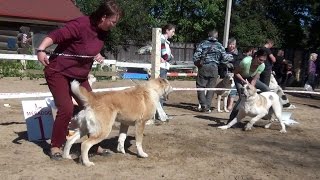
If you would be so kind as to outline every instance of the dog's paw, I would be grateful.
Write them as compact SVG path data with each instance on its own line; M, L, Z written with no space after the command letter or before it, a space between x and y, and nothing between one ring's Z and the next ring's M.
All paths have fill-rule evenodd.
M245 127L245 131L249 131L252 130L252 125L251 124L247 124Z
M231 112L227 109L225 109L225 112L228 112L226 113Z
M72 159L71 155L70 154L66 155L68 154L63 154L63 156L62 157L66 159Z
M119 143L117 147L117 151L122 153L125 154L126 154L124 147L125 146L123 146Z
M218 126L219 129L224 129L224 130L229 128L228 125L224 125L222 126Z
M93 162L90 161L82 163L87 167L94 166L95 164Z
M148 156L148 154L144 152L138 152L138 156L142 158L147 158Z
M284 129L281 129L280 132L281 133L285 133L288 132Z
M267 124L263 127L266 129L269 129L271 125L271 123Z

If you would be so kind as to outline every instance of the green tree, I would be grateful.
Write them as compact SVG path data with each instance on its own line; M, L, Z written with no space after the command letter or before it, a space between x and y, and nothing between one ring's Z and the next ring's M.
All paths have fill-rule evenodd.
M311 21L310 25L308 28L308 33L309 31L308 37L309 35L308 41L308 45L312 50L316 50L320 51L320 14L320 2L318 1L312 4L310 9Z
M151 41L152 28L157 27L161 27L168 22L177 25L177 31L173 41L182 42L198 42L207 37L207 31L214 28L218 29L220 33L220 39L222 38L224 23L226 0L134 0L119 0L118 2L124 11L125 15L116 27L111 31L106 47L116 55L119 47L126 48L126 44ZM320 36L319 26L320 14L319 2L316 0L269 0L265 1L255 0L233 0L233 6L231 20L230 36L235 37L238 41L239 46L261 46L266 39L272 39L276 42L276 47L304 47L319 48ZM88 15L94 10L99 2L99 0L75 0L83 13Z
M207 36L208 30L215 28L222 32L224 21L224 13L225 5L224 0L214 0L216 1L208 0L152 0L150 12L154 19L155 25L158 25L158 27L166 23L171 23L177 25L177 34L173 40L183 42L198 42Z
M283 41L281 33L273 22L273 21L267 18L268 10L264 7L267 7L268 3L267 1L253 0L237 0L239 1L234 1L233 6L233 11L231 21L230 35L238 39L238 44L241 48L241 46L252 46L259 47L263 45L266 39L274 39L276 46L281 47L282 41Z

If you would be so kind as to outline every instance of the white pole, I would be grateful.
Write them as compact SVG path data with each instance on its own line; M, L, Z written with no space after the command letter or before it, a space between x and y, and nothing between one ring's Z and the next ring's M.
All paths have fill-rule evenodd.
M160 66L161 48L161 42L160 38L161 34L161 28L153 28L152 31L152 44L151 61L151 78L158 78L160 74Z
M231 14L232 0L227 0L227 5L226 9L225 22L224 30L223 45L226 49L227 45L227 44L229 37L230 22Z

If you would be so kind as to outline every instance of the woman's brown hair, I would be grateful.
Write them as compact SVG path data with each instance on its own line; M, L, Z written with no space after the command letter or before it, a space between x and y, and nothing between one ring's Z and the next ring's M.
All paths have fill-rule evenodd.
M122 10L116 2L115 0L103 0L99 6L95 11L91 13L90 18L92 23L97 24L98 24L101 19L103 16L110 17L114 15L118 15L119 16L119 20L123 15L123 11Z

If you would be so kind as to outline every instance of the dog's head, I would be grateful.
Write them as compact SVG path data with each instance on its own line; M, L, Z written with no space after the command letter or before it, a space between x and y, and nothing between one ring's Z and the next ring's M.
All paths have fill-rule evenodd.
M233 80L234 74L232 73L227 73L227 75L223 78L222 82L223 80L223 82L226 86L227 87L235 86L234 85L234 78Z
M242 94L246 97L250 97L255 95L256 93L257 95L257 89L252 85L248 82L241 88Z
M163 97L165 101L166 100L168 99L168 95L173 91L173 89L168 80L166 79L160 78L156 78L158 79L150 79L147 84L148 84L148 87L152 88L154 90L158 93L158 95Z

